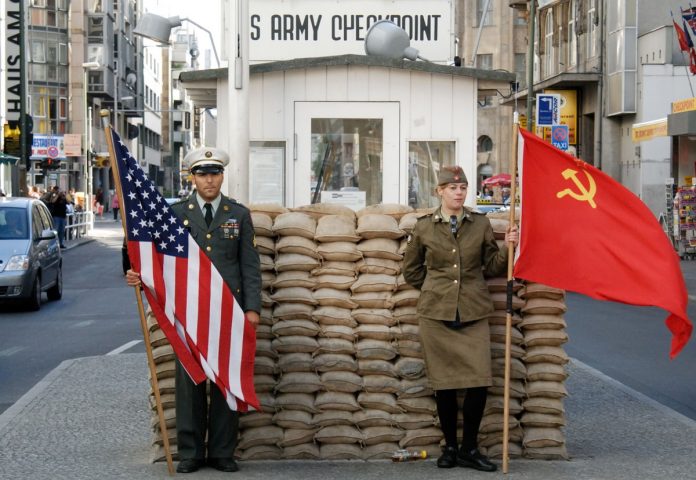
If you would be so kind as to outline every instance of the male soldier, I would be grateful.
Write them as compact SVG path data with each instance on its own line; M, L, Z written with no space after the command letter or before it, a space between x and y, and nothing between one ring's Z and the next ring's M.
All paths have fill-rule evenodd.
M220 193L224 169L230 158L222 149L204 147L192 151L185 157L184 164L192 174L195 190L188 198L172 205L172 210L182 221L198 244L206 253L222 276L251 323L256 327L259 321L261 284L260 261L255 245L253 227L249 209ZM178 453L180 460L176 471L180 473L195 472L206 463L206 429L208 438L207 453L207 464L220 471L234 472L239 469L233 457L238 434L239 413L231 411L222 393L216 385L210 384L210 407L207 406L206 381L196 386L177 360L176 383L176 420ZM127 276L128 285L137 285L139 281L137 274L129 269Z

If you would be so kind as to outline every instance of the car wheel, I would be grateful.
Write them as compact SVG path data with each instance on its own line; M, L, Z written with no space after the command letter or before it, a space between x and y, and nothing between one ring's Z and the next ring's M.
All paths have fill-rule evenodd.
M40 275L37 274L34 283L31 296L28 304L28 308L33 311L39 311L41 304L41 283Z
M47 295L49 300L54 301L60 300L62 296L63 283L62 278L62 266L59 267L57 275L56 284L47 291Z

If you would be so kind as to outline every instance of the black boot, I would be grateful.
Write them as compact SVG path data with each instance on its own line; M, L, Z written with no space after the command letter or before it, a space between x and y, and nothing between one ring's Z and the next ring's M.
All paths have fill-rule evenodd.
M458 465L457 454L457 449L454 447L446 446L443 451L442 455L437 459L437 468L453 468Z
M457 462L459 466L471 468L481 471L490 472L496 472L497 466L491 462L487 457L480 453L478 449L466 450L462 448L459 451L457 457Z

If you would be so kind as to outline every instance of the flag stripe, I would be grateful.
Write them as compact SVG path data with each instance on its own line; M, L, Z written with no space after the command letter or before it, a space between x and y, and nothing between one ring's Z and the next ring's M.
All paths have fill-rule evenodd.
M133 269L140 273L144 292L160 327L170 343L182 365L196 384L208 378L220 389L232 409L243 411L260 408L253 386L253 375L255 334L221 275L153 185L115 132L111 132L116 159L115 163L121 186L128 247Z

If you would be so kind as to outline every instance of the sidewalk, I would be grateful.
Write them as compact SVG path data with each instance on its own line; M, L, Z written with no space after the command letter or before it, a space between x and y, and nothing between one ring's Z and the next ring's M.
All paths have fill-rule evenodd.
M66 361L48 375L14 405L0 415L0 479L160 479L168 477L166 463L148 464L150 435L147 396L147 367L145 353L83 358ZM566 384L570 394L565 403L567 415L566 439L571 461L510 460L509 479L590 480L695 479L694 460L696 456L696 422L668 409L574 360L568 367L570 376ZM390 461L369 462L271 461L240 462L241 473L226 474L207 468L184 477L193 479L238 478L266 480L281 477L285 480L351 480L376 478L401 480L491 478L503 476L500 470L493 474L464 469L438 470L432 460L392 465Z

